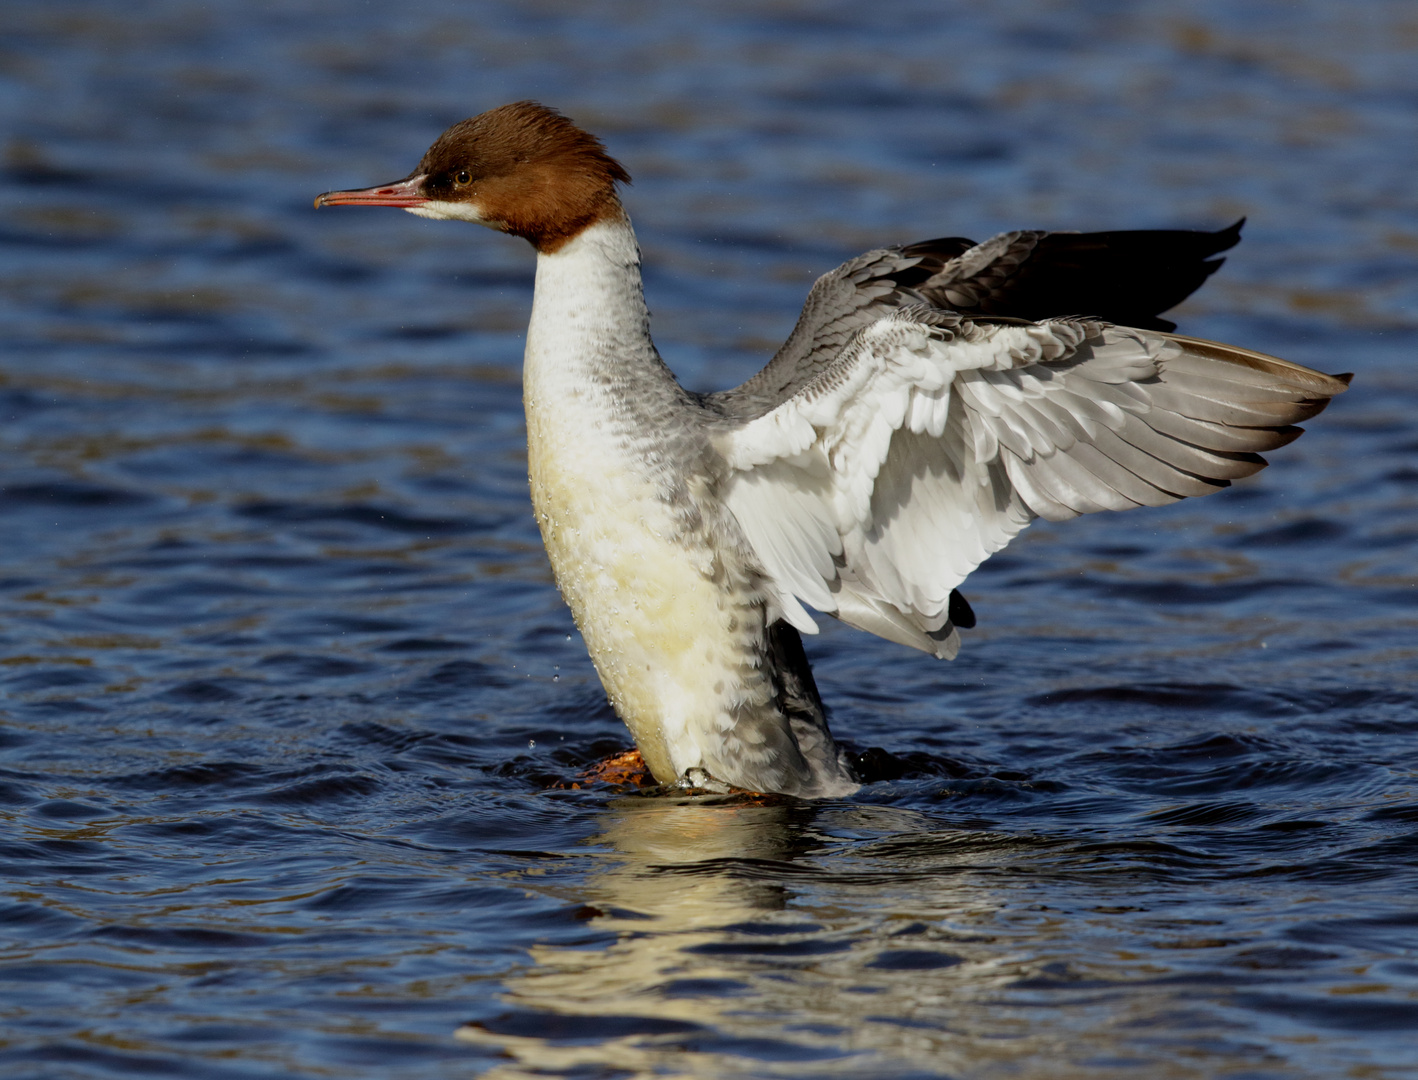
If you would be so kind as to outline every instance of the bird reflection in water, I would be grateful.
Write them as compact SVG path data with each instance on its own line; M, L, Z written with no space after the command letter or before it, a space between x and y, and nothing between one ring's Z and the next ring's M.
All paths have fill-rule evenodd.
M990 900L966 883L939 896L940 883L914 881L884 915L879 904L893 867L863 864L861 876L821 871L818 856L833 848L833 862L842 866L842 846L862 837L939 831L939 825L911 811L871 806L822 806L781 800L624 798L609 805L597 843L610 850L573 898L593 911L589 925L617 936L603 948L534 945L531 967L507 979L503 1015L458 1030L459 1039L500 1049L509 1058L485 1075L502 1078L600 1067L638 1075L699 1075L708 1070L799 1064L868 1054L872 1060L901 1062L903 1027L898 1023L862 1023L864 1012L903 1016L918 1008L938 1010L951 996L939 982L968 980L977 992L997 987L998 965L990 955L968 960L916 919L938 926ZM946 1032L915 1031L908 1040L938 1062ZM951 858L971 862L969 844ZM788 1014L799 1019L787 1032L781 1025Z

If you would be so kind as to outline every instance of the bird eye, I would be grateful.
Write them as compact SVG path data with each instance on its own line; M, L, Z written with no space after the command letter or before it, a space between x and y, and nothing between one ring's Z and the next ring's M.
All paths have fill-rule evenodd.
M457 173L455 179L458 184L465 185L469 183L471 179L470 174L467 170L462 170Z

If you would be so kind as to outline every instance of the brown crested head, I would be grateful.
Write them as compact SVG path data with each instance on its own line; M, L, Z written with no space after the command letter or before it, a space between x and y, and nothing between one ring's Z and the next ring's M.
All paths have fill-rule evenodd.
M615 185L630 182L629 173L607 153L601 141L555 110L532 101L520 101L494 109L450 127L428 149L418 167L424 195L433 202L465 202L474 205L483 222L529 240L539 251L553 251L594 221L621 211Z
M316 205L396 205L421 216L474 221L528 239L540 252L552 253L593 222L623 214L615 185L631 183L627 171L607 153L602 143L555 110L530 100L499 107L449 127L429 148L416 170L403 181L356 191L327 192L316 199Z

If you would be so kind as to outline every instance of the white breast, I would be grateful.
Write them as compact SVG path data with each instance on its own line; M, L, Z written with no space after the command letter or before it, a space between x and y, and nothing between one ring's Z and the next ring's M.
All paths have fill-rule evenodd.
M753 660L762 644L761 598L741 585L748 579L742 567L725 566L725 555L688 541L644 456L645 437L607 385L608 380L663 377L637 308L643 311L637 272L632 285L616 267L639 267L627 223L623 235L604 225L594 226L553 255L541 255L523 379L532 498L555 577L581 631L613 705L632 732L654 776L666 783L693 767L711 768L703 749L722 745L745 708L772 707L773 686Z

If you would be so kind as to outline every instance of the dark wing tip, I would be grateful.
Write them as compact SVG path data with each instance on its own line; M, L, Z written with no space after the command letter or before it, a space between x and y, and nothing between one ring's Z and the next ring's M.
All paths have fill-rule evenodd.
M1039 320L1078 311L1089 311L1115 324L1165 331L1175 330L1175 323L1159 317L1200 287L1225 261L1216 255L1237 245L1245 218L1217 231L1161 230L1128 230L1088 233L1061 232L1018 234L1032 238L1026 249L1011 248L991 265L977 269L970 277L933 282L923 291L932 301L970 315L1009 315ZM946 241L927 241L901 250L912 255L922 255Z
M1224 229L1216 231L1213 235L1220 245L1214 250L1219 251L1227 250L1237 244L1241 238L1241 232L1247 221L1247 217L1243 216L1235 222Z
M958 628L969 629L976 627L976 616L971 606L963 595L957 590L952 589L948 603L948 620Z

